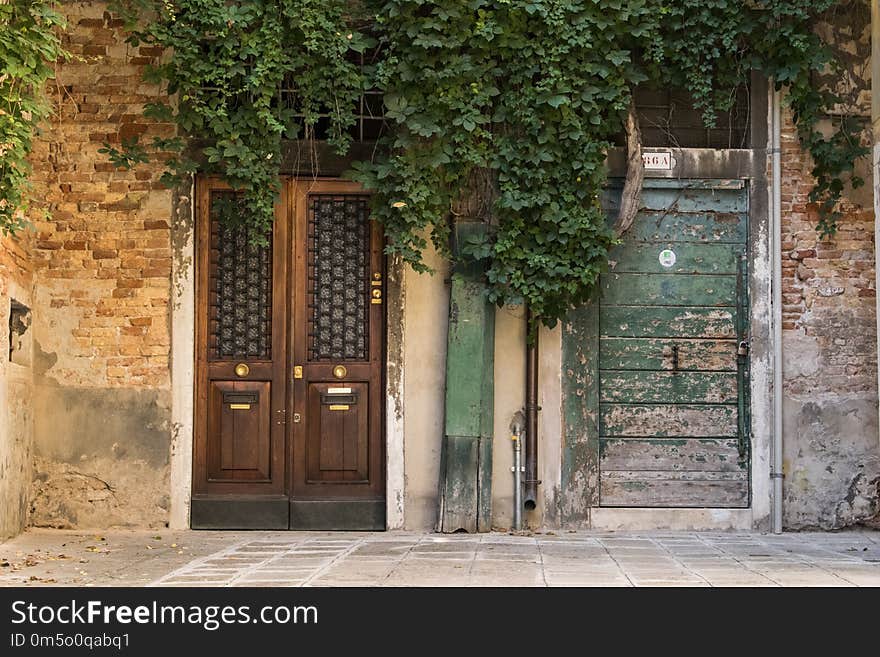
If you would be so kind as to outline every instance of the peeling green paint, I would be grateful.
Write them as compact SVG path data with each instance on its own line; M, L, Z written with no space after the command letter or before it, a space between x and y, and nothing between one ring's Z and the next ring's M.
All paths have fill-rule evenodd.
M564 436L561 484L557 496L561 524L576 524L589 519L591 506L739 507L748 505L748 465L741 465L738 458L737 310L748 316L747 298L738 310L737 266L748 236L748 194L742 181L708 181L669 180L647 184L643 192L643 210L610 258L609 271L601 276L599 300L570 313L563 336L563 410ZM607 190L606 202L613 216L620 190Z
M470 532L489 531L491 527L491 485L494 382L494 332L495 308L488 302L482 267L476 263L457 267L452 279L447 344L445 427L441 466L439 530L445 532L466 531ZM486 231L484 223L459 223L456 227L456 244L464 243L472 236Z

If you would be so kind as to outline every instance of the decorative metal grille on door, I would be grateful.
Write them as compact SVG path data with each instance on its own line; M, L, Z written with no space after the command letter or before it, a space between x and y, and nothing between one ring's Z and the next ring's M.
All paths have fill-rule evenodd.
M308 361L343 360L347 361L368 360L369 339L368 302L370 281L369 272L369 251L370 247L367 197L354 195L312 195L309 200L308 221Z
M272 281L272 236L268 235L268 246L258 246L253 244L245 227L219 219L223 213L239 211L235 192L213 192L211 196L211 230L209 314L209 355L211 360L244 359L271 359Z

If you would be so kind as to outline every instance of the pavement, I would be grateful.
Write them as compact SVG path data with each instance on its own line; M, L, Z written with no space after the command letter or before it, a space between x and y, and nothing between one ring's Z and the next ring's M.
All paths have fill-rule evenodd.
M603 532L538 532L516 535L502 533L445 535L403 532L125 531L88 532L32 529L0 545L0 586L453 586L554 586L750 586L880 586L880 531L867 529L820 533L663 532L637 533Z

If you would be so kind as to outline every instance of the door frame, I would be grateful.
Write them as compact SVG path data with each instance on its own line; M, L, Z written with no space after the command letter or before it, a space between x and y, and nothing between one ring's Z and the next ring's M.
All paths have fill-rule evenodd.
M197 289L199 249L198 229L200 217L197 200L207 177L194 176L170 192L172 209L171 350L171 432L169 529L188 529L191 525L191 515L196 417L197 371ZM385 436L385 528L389 530L404 528L404 424L403 397L406 369L404 358L404 330L406 314L405 266L400 256L386 258L385 311L384 402ZM339 179L339 176L325 176L322 180Z

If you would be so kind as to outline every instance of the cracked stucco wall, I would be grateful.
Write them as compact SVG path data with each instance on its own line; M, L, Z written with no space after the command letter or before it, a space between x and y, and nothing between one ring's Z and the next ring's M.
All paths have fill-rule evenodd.
M810 159L799 149L790 116L786 118L782 136L783 259L784 439L784 526L789 529L835 529L871 518L880 511L880 442L878 438L877 357L874 220L870 187L846 191L838 233L831 239L819 240L815 227L819 217L807 198L812 187ZM824 37L834 42L835 57L843 66L844 74L824 80L843 98L836 112L863 117L870 126L870 9L867 0L844 0L837 10L835 23L819 27ZM870 163L863 163L861 174L871 180Z
M32 469L33 447L33 410L30 402L33 387L32 364L32 313L26 324L15 322L15 328L9 325L12 300L31 308L32 274L30 262L31 237L26 231L15 237L0 237L0 540L16 535L26 527ZM10 349L10 331L15 332L13 339L15 354Z

